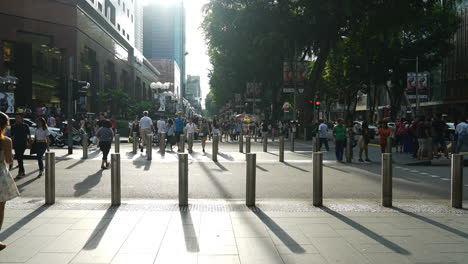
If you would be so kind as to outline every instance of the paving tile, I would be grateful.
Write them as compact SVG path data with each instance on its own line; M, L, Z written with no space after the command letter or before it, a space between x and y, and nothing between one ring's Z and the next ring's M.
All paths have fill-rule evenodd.
M76 254L70 253L38 253L33 257L26 262L26 264L46 264L44 263L51 264L66 264L70 262L75 255Z
M265 225L262 223L260 224L234 224L233 227L234 232L235 236L239 238L252 237L269 237L269 234L267 230Z
M340 237L340 235L332 228L327 224L299 224L300 228L307 237Z
M173 264L177 263L190 264L197 264L198 262L198 258L197 254L158 254L154 263L155 264Z
M44 224L30 232L30 235L35 236L52 236L56 237L60 235L68 229L72 224Z
M121 253L119 252L114 258L111 263L112 264L128 264L132 263L141 264L153 264L155 260L156 256L156 253Z
M199 255L198 258L198 264L241 264L238 255L231 255L233 256L227 255L220 255L222 256L216 255Z
M15 230L11 230L11 232L8 232L8 234L4 232L5 233L0 233L0 241L3 241L7 243L8 244L10 244L20 238L26 235L32 231L28 229L17 229Z
M316 248L312 245L299 244L297 245L275 245L280 255L295 254L317 254L318 252Z
M237 241L240 259L241 259L241 263L283 263L283 262L276 248L272 242L269 238L236 238Z
M91 263L106 263L106 264L111 262L117 253L118 249L119 248L98 248L94 249L88 250L83 250L78 253L73 259L70 263L90 264Z
M412 263L407 257L400 254L394 253L367 253L363 255L368 258L371 263L380 264L397 264L395 263L402 264L408 264Z
M71 226L70 229L84 230L89 229L93 230L96 229L100 229L105 226L109 225L109 224L111 221L111 219L105 219L89 218L85 218L78 221Z
M199 238L201 244L202 243L209 244L213 244L229 246L236 246L236 242L235 237L233 231L214 230L210 231L202 232Z
M157 252L160 246L164 236L164 232L138 231L134 231L128 237L120 250L123 253L140 253L138 254Z
M38 236L34 236L26 235L10 244L9 244L7 248L0 252L1 255L0 262L25 262L38 253L42 248L47 247L49 243L51 243L54 239L54 237Z
M313 244L317 249L320 254L330 263L364 264L369 262L360 252L355 249L346 241L341 238L333 237L319 237L311 239Z
M67 253L65 252L77 253L82 250L86 243L90 238L93 233L93 230L67 230L45 248L40 251L43 252L60 252Z
M282 258L284 262L284 264L311 264L309 263L318 264L327 264L328 262L319 254L302 254L292 255L288 254L286 255L281 255Z

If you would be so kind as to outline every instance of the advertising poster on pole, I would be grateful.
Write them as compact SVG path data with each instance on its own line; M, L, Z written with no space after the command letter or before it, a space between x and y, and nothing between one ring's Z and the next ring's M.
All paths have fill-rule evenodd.
M299 61L294 63L288 62L283 62L283 93L294 93L294 86L298 89L303 89L307 80L309 61Z
M414 73L407 73L407 81L406 92L408 96L408 99L416 99L416 90L417 88L417 93L419 97L419 99L427 99L428 97L428 92L429 74L427 73L421 73L417 74L413 72Z

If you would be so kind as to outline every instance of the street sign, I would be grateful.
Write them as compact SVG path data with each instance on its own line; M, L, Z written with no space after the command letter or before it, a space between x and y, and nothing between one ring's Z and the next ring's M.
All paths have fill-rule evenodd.
M294 93L294 88L283 88L283 93Z

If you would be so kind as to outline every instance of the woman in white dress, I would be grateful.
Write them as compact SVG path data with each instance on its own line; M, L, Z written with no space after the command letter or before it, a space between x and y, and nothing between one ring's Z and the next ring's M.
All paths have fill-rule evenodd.
M8 165L12 163L12 143L11 139L5 136L5 132L7 127L9 123L9 117L4 113L0 111L0 230L3 223L4 217L5 205L7 201L19 196L19 192L13 179L10 174ZM0 251L6 247L6 243L0 242Z

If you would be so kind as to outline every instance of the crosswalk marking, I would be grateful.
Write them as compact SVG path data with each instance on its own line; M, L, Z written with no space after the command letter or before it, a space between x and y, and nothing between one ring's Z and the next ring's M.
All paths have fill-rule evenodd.
M440 178L440 179L445 181L449 181L451 179L444 178Z

